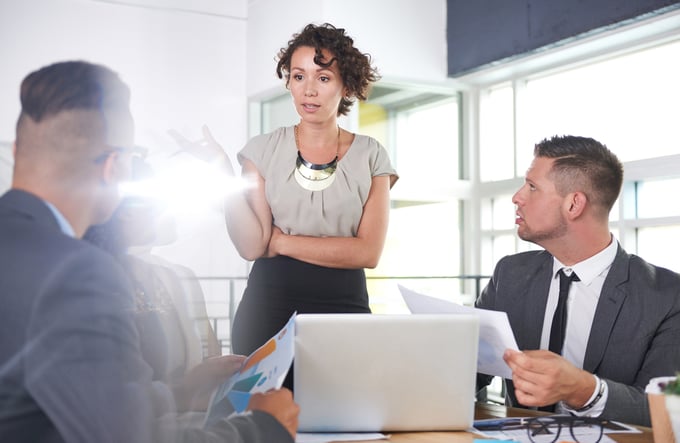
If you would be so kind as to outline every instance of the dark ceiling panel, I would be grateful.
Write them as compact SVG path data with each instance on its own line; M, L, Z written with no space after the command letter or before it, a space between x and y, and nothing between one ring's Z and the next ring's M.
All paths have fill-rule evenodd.
M680 0L655 0L633 1L609 0L447 0L447 11L448 75L454 76L471 71L488 64L534 51L566 39L607 29L638 19L680 7Z

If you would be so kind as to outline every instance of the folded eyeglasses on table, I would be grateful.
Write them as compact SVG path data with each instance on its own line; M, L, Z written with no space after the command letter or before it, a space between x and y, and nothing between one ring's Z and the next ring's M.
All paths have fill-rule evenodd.
M597 418L562 415L550 415L550 416L496 419L475 421L474 427L480 431L497 431L526 429L529 440L533 443L556 443L563 432L568 433L576 443L598 443L602 438L605 428L619 428L618 424Z

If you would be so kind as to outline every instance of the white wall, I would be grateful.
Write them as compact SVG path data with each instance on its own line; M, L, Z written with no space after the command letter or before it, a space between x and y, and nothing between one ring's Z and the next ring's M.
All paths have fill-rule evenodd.
M0 140L11 139L19 105L17 98L19 81L31 70L54 61L70 59L82 59L107 64L122 75L133 91L133 110L138 126L138 142L146 144L163 142L167 127L193 128L207 121L228 145L242 143L245 136L245 61L246 16L227 18L219 16L129 6L89 0L25 0L13 2L4 0L0 6L0 36L3 67L0 71L0 91L5 103L0 110ZM230 4L244 6L246 0L236 1L230 0ZM235 11L243 14L245 7Z
M280 87L281 82L275 75L275 57L281 47L286 45L293 33L298 32L307 24L328 22L338 27L344 27L362 52L370 53L384 80L423 83L443 83L446 79L446 0L301 0L291 1L269 0L250 0L248 12L248 75L247 88L250 97L269 96Z

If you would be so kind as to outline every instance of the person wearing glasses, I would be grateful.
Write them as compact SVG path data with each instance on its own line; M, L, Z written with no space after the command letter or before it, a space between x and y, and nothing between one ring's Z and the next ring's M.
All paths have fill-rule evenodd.
M398 178L385 148L373 138L349 132L338 125L338 116L347 115L355 100L366 100L369 86L379 78L369 55L361 53L345 30L329 24L318 25L310 24L292 38L278 54L277 75L285 81L300 119L298 123L251 139L237 155L244 175L255 184L245 192L229 198L226 203L226 223L230 237L242 258L254 261L245 291L236 312L231 333L232 351L247 355L262 345L284 325L293 313L370 313L364 269L377 266L386 238L389 210L389 190ZM189 153L221 164L226 174L234 175L230 160L204 127L204 140L192 143L174 132L175 139ZM285 384L292 387L292 370Z
M129 178L133 141L133 121L129 108L130 91L115 72L101 65L76 61L51 64L29 74L20 85L21 112L16 127L12 188L0 198L0 293L4 299L0 315L0 442L140 442L207 441L248 442L294 441L299 410L288 390L255 396L249 413L222 419L215 427L187 429L159 417L175 409L173 395L151 397L151 370L141 357L139 335L132 318L134 303L132 287L123 270L110 255L79 239L89 226L104 222L119 203L118 185Z
M220 356L221 351L216 349L216 343L206 342L205 353L199 330L208 329L208 337L217 341L209 321L205 317L205 303L201 292L198 300L193 300L194 294L188 294L185 290L180 277L175 271L176 267L167 262L159 263L149 253L143 258L139 256L141 250L148 250L164 236L173 236L168 227L171 216L166 213L161 199L146 195L126 195L106 223L90 226L82 238L111 254L126 273L133 285L135 306L134 319L139 332L141 353L144 359L153 371L152 381L171 386L178 412L195 411L205 411L212 391L240 368L246 357L233 355ZM141 157L132 163L132 181L152 179L151 167ZM204 315L201 319L192 318L194 307Z
M620 192L623 178L623 166L614 154L602 144L591 138L572 136L554 136L535 145L533 161L527 172L525 182L512 198L516 208L516 222L519 238L540 245L545 250L525 252L505 257L497 263L492 278L475 303L476 307L507 312L520 352L507 350L503 358L512 370L512 380L507 383L508 400L513 406L536 407L583 416L589 416L649 426L650 418L644 388L652 377L674 374L680 367L680 274L651 265L639 257L626 253L609 231L609 214ZM479 385L486 385L491 378L482 376Z

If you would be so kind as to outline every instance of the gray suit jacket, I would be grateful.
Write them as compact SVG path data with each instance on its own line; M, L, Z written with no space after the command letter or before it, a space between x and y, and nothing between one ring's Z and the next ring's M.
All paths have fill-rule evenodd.
M635 255L629 255L619 245L615 259L604 283L595 314L584 360L584 369L597 375L607 382L609 391L608 398L602 417L635 424L651 425L644 388L652 377L672 375L680 369L680 275L669 270L651 265ZM553 257L546 251L533 251L505 257L498 262L492 278L476 302L476 307L507 312L518 345L521 350L539 349L544 316L552 271ZM511 380L508 381L509 404L517 405ZM482 379L482 384L491 378Z
M63 234L49 208L37 197L22 191L13 190L0 197L0 295L2 302L0 313L0 442L149 442L158 441L287 442L293 440L283 427L269 414L257 412L222 420L210 429L191 429L169 425L159 418L162 412L173 410L174 404L155 404L150 369L142 358L139 347L139 337L132 318L132 289L123 271L110 255L87 243Z

